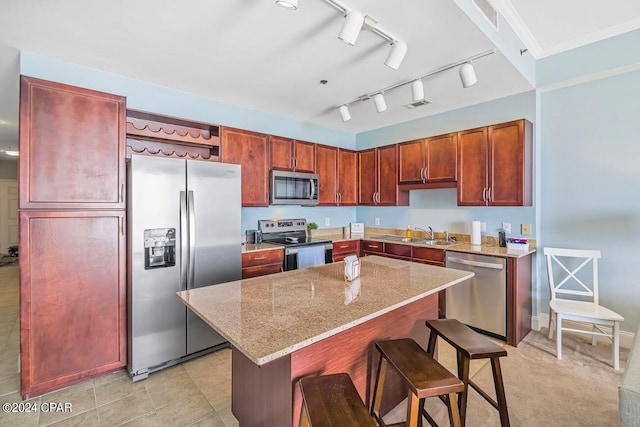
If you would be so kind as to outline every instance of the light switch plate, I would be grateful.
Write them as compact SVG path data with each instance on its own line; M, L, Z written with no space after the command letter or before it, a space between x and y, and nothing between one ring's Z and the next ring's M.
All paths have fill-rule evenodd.
M521 224L521 234L524 235L530 235L531 233L531 225L529 224Z
M508 234L512 233L511 232L511 223L502 222L502 230L503 230Z
M325 226L328 227L330 226L330 217L325 217Z

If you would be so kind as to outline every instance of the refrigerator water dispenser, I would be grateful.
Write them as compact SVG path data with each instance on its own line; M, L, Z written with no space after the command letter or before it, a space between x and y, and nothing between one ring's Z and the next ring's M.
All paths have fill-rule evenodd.
M145 264L145 270L156 268L162 268L175 266L175 255L176 233L175 228L161 228L159 229L144 229L144 236Z

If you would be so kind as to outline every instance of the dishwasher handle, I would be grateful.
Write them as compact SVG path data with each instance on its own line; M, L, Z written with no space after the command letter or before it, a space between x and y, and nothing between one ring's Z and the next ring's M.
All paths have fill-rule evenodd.
M449 257L446 262L452 262L461 264L475 267L488 268L492 269L501 270L504 268L503 264L485 262L468 260L456 257Z

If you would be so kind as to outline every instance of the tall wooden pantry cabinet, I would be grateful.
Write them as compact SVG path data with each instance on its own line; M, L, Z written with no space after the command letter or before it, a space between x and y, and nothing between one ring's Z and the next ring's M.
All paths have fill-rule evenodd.
M25 399L126 366L126 294L125 153L126 105L123 97L23 76L21 80L20 105L19 213L20 217L20 323L21 392Z

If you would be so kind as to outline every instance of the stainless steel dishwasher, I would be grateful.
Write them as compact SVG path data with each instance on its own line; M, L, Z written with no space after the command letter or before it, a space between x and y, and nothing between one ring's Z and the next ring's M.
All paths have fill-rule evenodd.
M506 259L497 257L464 253L458 253L447 251L446 260L446 267L475 273L474 277L468 280L450 287L446 291L446 318L455 318L480 332L506 341L506 312L507 304L506 293Z

